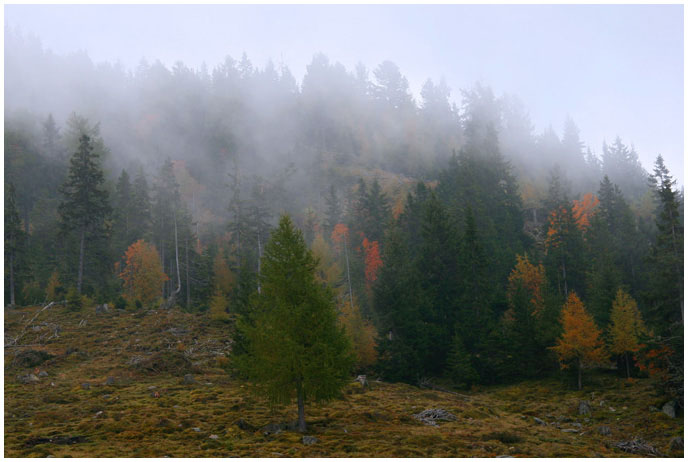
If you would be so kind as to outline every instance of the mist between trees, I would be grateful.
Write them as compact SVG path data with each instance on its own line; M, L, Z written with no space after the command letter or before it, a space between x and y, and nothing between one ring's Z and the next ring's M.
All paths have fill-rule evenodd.
M260 291L261 256L280 214L290 215L319 259L318 278L334 288L334 297L356 347L358 370L376 369L388 378L413 382L427 376L449 376L459 384L493 383L546 373L559 367L554 346L562 333L561 308L574 292L605 338L610 328L612 305L620 288L636 301L647 326L645 348L672 338L671 372L682 352L676 341L683 319L683 197L659 155L654 172L645 172L632 145L614 135L600 149L583 145L574 120L556 121L563 127L535 134L526 109L515 96L497 96L483 83L460 91L461 107L450 102L451 89L442 81L427 81L415 102L403 73L389 60L372 69L346 69L321 54L315 55L300 85L286 67L254 66L246 55L195 71L178 62L170 70L158 62L140 64L133 72L111 64L93 64L85 54L58 56L43 49L39 42L10 32L5 41L5 147L6 301L26 305L51 298L84 296L134 309L162 302L194 311L209 311L221 321L246 314L252 293ZM122 284L126 266L144 260L155 284L155 296L132 296ZM541 266L537 282L513 277L520 263ZM637 371L651 367L639 359Z

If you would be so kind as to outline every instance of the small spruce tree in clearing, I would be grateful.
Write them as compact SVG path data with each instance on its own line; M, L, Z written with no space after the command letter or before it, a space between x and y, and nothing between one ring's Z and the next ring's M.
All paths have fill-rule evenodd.
M610 339L610 352L614 354L624 355L625 361L627 378L630 378L630 371L629 358L630 354L639 351L640 347L639 340L646 330L635 300L627 293L623 290L619 289L613 302L611 316L611 324L609 329Z
M451 349L449 354L447 367L449 376L455 384L467 388L473 384L478 382L479 378L478 374L472 365L470 355L465 348L463 340L459 334L459 329L456 328L455 336L453 336Z
M556 352L562 368L567 368L572 364L576 364L578 375L578 389L582 390L582 368L602 362L606 356L603 342L601 338L601 332L596 325L593 319L586 310L582 302L574 292L570 291L567 301L562 309L561 320L564 332L551 349Z
M338 396L342 388L348 381L353 362L350 343L343 329L338 323L336 310L330 289L316 280L317 261L306 247L302 233L296 229L288 216L283 216L267 244L261 263L261 293L253 295L248 319L241 319L237 326L247 341L247 352L237 357L237 364L267 397L272 405L289 403L295 396L297 400L299 431L306 431L304 404L307 400L326 401Z
M211 319L215 321L226 322L230 320L229 314L227 313L228 301L220 288L216 288L213 296L211 299L210 308L209 310Z

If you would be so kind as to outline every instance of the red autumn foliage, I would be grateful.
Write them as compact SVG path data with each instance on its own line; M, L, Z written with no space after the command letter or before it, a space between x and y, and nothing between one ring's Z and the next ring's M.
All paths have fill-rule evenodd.
M365 237L362 244L365 252L365 277L367 285L369 286L376 281L378 272L383 263L380 255L378 241L370 241Z

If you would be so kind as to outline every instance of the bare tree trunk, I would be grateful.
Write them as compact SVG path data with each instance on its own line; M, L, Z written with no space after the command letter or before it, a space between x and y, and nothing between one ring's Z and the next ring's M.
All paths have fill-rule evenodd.
M29 246L30 232L30 222L29 217L30 209L28 205L27 205L23 208L24 214L24 221L25 239L27 248L27 250Z
M165 249L164 242L161 238L160 244L161 252L161 264L163 272L165 273ZM165 297L165 289L167 282L163 280L162 286L161 295L164 300Z
M347 243L347 238L345 234L344 239L345 254L346 260L347 273L348 283L349 292L350 304L350 308L353 308L353 304L352 289L351 285L350 272L348 256Z
M257 234L258 236L258 271L257 286L258 294L261 294L261 240L260 229Z
M188 249L189 241L188 236L185 240L186 267L186 306L188 310L190 307L190 297L189 274L189 254Z
M304 394L303 387L301 381L297 381L297 393L298 415L298 432L306 432L307 429L305 420L304 399Z
M10 271L10 304L13 308L15 305L15 292L14 269L14 253L13 251L10 255L9 269Z
M82 229L81 233L80 242L80 248L79 267L78 271L77 292L79 294L81 294L83 275L84 252L85 242L85 229Z
M175 257L176 263L177 283L177 287L175 291L176 296L181 290L181 282L179 266L179 262L178 241L177 226L176 213L175 216L174 222L175 242Z
M569 296L568 295L568 291L566 273L566 267L564 259L563 258L562 268L564 287L565 297Z

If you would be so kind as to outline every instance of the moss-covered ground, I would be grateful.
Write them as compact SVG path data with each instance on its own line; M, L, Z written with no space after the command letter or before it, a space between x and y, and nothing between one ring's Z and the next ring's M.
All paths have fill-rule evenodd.
M370 380L370 389L363 390L356 381L346 388L341 399L328 403L307 405L308 434L317 438L316 444L304 445L301 434L288 430L266 435L262 428L268 424L292 422L296 417L296 405L272 409L264 399L251 392L251 386L227 373L230 325L211 323L205 315L183 313L177 310L133 313L111 309L102 315L91 308L75 313L60 305L44 311L24 329L40 307L5 310L5 345L24 332L18 343L23 347L5 347L5 457L269 457L492 457L500 455L543 457L610 457L633 456L613 447L613 443L638 436L666 455L682 457L682 452L670 450L670 439L683 435L683 417L672 419L662 413L649 410L649 406L661 407L665 399L656 392L650 379L626 380L601 372L588 374L584 391L573 390L557 379L524 382L520 384L479 389L462 395ZM427 408L442 408L454 414L458 420L427 426L411 416ZM592 414L578 415L579 400L590 401ZM41 382L25 384L19 378L31 373L39 377ZM599 434L599 426L609 426L610 435ZM28 350L47 352L50 356L29 355ZM185 383L184 375L192 373L195 383ZM235 423L243 418L243 429Z

